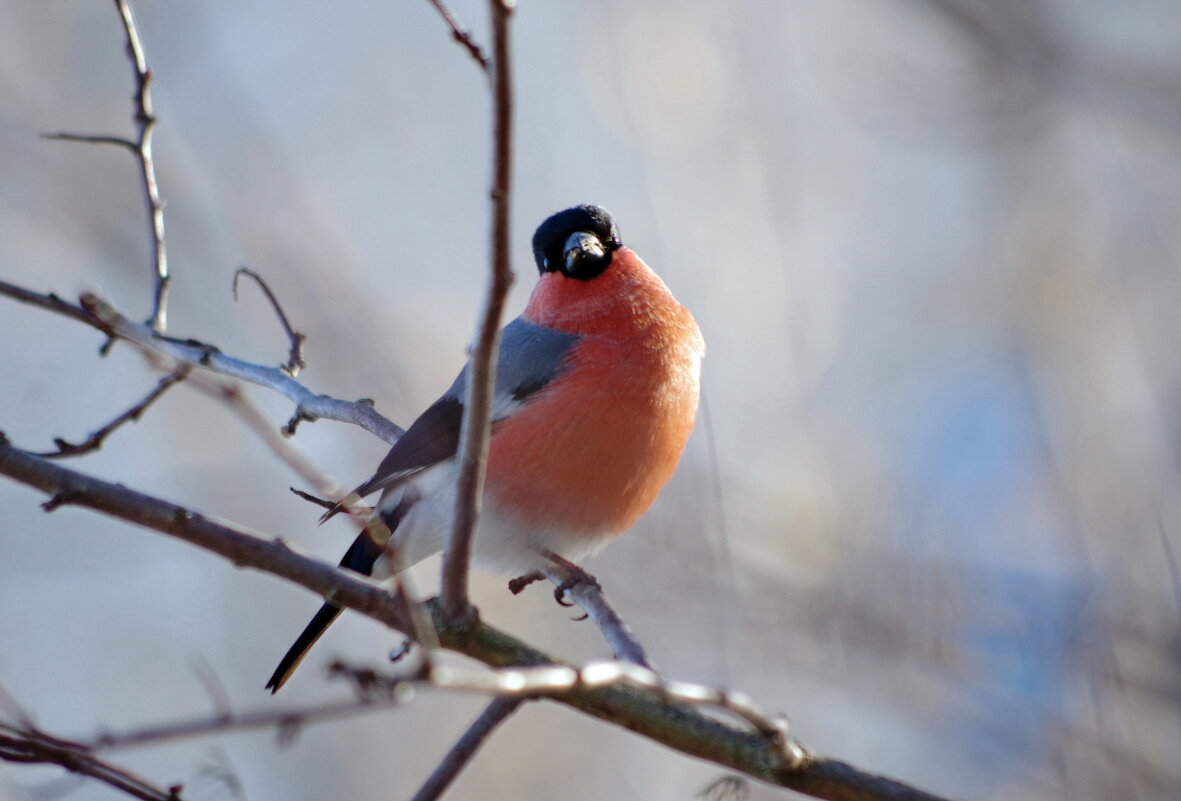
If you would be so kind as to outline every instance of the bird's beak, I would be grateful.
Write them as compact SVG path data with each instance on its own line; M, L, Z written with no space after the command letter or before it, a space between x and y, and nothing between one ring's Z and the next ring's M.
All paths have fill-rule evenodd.
M576 272L578 264L583 261L595 261L600 260L606 255L606 250L600 239L592 233L584 232L575 232L568 237L563 250L566 272L571 273Z

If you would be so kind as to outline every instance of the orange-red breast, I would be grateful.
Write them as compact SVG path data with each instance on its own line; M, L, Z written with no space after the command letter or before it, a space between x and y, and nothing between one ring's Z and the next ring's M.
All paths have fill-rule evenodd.
M547 550L574 562L593 554L641 517L673 474L695 422L704 343L692 315L677 302L661 279L632 251L622 245L614 218L599 206L583 205L554 214L539 226L533 238L533 252L541 277L523 314L503 328L496 378L492 432L483 506L474 543L475 563L495 570L527 572L544 563ZM468 373L466 366L451 387L411 425L388 453L373 476L354 491L360 497L382 491L377 507L392 535L387 550L362 533L347 552L340 565L367 575L388 575L442 550L450 534L455 502L456 455ZM276 692L342 608L326 602L283 659L266 686Z

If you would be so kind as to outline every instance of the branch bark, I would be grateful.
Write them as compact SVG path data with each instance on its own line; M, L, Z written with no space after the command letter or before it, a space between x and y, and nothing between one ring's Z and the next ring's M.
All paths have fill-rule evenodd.
M843 762L804 752L799 760L790 759L765 734L729 725L686 703L673 701L658 688L621 685L595 686L578 685L548 698L656 741L688 755L711 761L766 782L832 801L942 801L937 797L888 778L867 773ZM181 539L217 554L238 565L281 576L400 631L406 631L405 615L393 596L372 581L301 554L281 540L268 540L241 527L213 520L188 509L68 469L15 448L0 439L0 473L50 495L47 510L68 504L86 507ZM561 661L472 617L456 623L436 602L428 605L442 646L496 667L563 666Z
M511 716L526 699L522 697L498 697L493 699L477 719L461 737L443 759L411 801L434 801L442 796L474 756L479 748L502 722Z
M27 304L53 311L91 326L109 337L108 343L119 340L126 341L178 363L182 363L272 389L295 403L295 411L283 433L292 434L299 422L329 419L358 425L392 445L405 431L377 412L372 403L366 400L351 402L312 392L281 368L258 365L227 355L214 346L192 339L178 339L159 335L146 325L134 323L100 297L92 293L83 294L78 305L71 304L55 294L43 294L0 280L0 294Z
M154 115L150 91L152 74L148 66L130 4L125 0L113 0L124 30L127 55L132 67L135 84L133 120L136 130L135 138L59 132L43 135L48 139L96 144L111 144L126 148L136 158L149 224L149 238L152 248L153 291L152 312L145 324L156 333L163 333L167 326L167 300L171 277L169 271L165 235L164 206L156 176L152 148L152 142L157 120Z
M57 765L73 773L95 779L142 801L183 801L179 784L165 790L157 787L123 769L99 759L88 753L84 746L55 738L39 732L23 730L0 724L0 760L29 764L50 764Z
M441 596L443 607L453 621L471 614L467 588L474 534L480 511L491 431L491 410L501 323L506 299L514 277L510 260L513 96L510 50L510 21L512 10L510 0L490 0L493 35L492 79L493 83L493 137L494 163L491 195L493 211L491 241L491 276L472 354L457 463L459 467L455 521L443 559Z

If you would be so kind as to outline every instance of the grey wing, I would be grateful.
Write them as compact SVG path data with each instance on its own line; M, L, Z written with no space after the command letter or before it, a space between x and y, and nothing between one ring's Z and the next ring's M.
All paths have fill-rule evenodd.
M543 327L518 317L502 329L492 413L493 422L507 418L534 395L550 383L563 370L569 350L578 339L576 335L564 333ZM470 365L466 365L443 398L452 397L461 402L466 396Z
M569 350L579 337L542 327L517 317L502 330L492 414L493 422L507 418L561 373ZM470 366L465 366L451 387L419 417L392 447L372 477L354 490L354 494L361 497L392 487L455 455L457 451ZM337 504L321 518L325 520L341 511Z

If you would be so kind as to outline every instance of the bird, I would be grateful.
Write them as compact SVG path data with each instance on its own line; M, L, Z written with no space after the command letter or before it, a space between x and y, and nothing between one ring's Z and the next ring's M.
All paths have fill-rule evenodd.
M608 211L596 205L579 205L551 215L536 230L531 243L539 279L522 314L502 328L492 407L492 425L482 507L473 545L473 562L483 569L520 575L541 568L553 555L575 563L596 553L643 516L675 471L696 420L705 343L692 315L636 253L622 243L616 221ZM342 568L384 579L444 549L450 534L456 499L457 453L470 363L443 395L423 412L393 445L374 473L348 497L381 494L375 508L391 535L387 544L379 544L367 530L360 533L339 563ZM283 658L265 687L276 693L343 608L326 601ZM323 521L340 511L339 503L324 514Z

